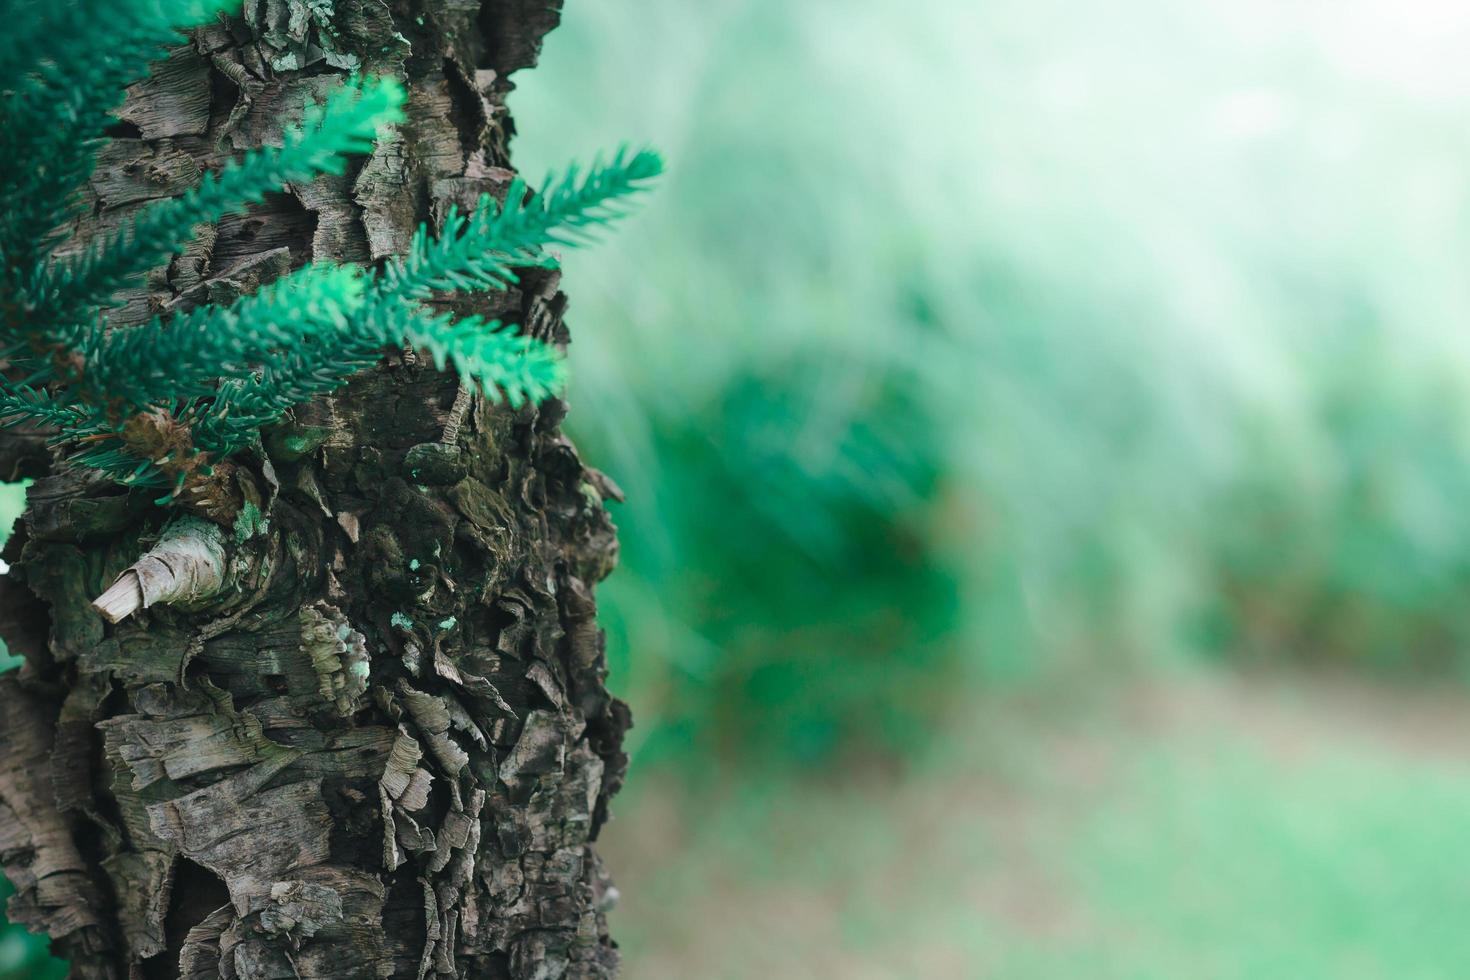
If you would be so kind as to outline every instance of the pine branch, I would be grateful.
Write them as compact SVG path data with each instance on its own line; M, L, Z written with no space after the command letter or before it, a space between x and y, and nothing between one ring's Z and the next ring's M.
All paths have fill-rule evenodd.
M538 402L559 392L565 381L564 360L554 348L498 322L471 316L456 321L451 314L434 314L419 304L394 299L373 309L363 308L352 319L334 329L318 331L247 378L224 382L212 404L201 404L189 412L200 449L223 458L252 443L262 427L280 419L290 408L345 385L351 376L380 362L384 348L408 345L427 351L441 370L451 363L462 378L475 384L493 403L504 399L515 409L528 402Z
M208 494L214 463L248 445L292 407L346 384L351 376L378 363L385 347L409 345L427 351L441 370L450 365L489 399L518 406L554 395L564 382L564 365L557 350L496 321L433 312L421 303L438 292L505 288L519 267L554 264L543 250L548 244L579 244L627 210L627 200L662 169L655 153L621 153L583 176L574 168L537 196L515 179L504 207L485 196L471 217L452 211L437 239L421 226L409 254L375 276L354 267L310 265L224 307L207 306L112 333L96 314L127 281L165 261L202 221L213 220L285 184L341 171L347 154L369 151L379 125L397 119L404 92L392 81L345 88L286 135L282 147L252 152L180 198L148 207L128 226L69 261L37 268L26 288L1 296L8 323L17 312L31 350L12 361L33 370L27 385L0 385L0 426L25 417L50 425L73 450L71 462L100 470L123 483L172 487L171 494ZM33 383L66 382L59 396Z
M434 240L421 225L406 259L391 261L360 310L342 327L313 335L310 342L286 351L251 377L224 384L210 411L198 411L199 447L224 456L252 442L259 428L280 418L290 407L340 387L352 374L378 363L382 347L407 343L428 351L441 369L449 363L494 401L503 395L512 406L543 399L559 391L565 376L560 356L551 348L501 325L472 317L456 322L448 315L434 315L414 302L442 290L470 291L501 287L514 280L513 265L544 264L540 249L552 241L573 244L588 240L581 232L610 223L627 211L623 202L663 169L660 157L648 150L633 155L620 150L608 166L595 165L580 182L575 167L557 182L547 178L552 194L527 197L522 181L514 180L504 208L485 195L474 217L462 217L452 208L442 234Z
M197 403L187 412L199 448L221 459L255 442L262 427L278 420L291 408L344 386L354 374L380 363L385 345L359 336L349 328L319 335L245 378L226 380L211 403Z
M431 238L423 225L418 229L407 257L389 263L380 281L379 293L422 299L438 291L471 291L498 290L515 281L514 267L541 266L553 263L541 250L548 244L578 245L588 242L593 232L627 213L627 201L663 171L659 155L647 149L633 154L623 147L605 167L597 161L581 180L578 168L573 166L558 180L549 175L545 192L527 197L527 186L517 177L510 185L504 206L482 194L473 217L463 217L452 207L439 237Z
M583 178L579 167L574 164L558 180L552 172L545 178L543 190L524 208L511 210L502 217L502 234L507 240L542 227L552 230L547 240L571 246L586 245L595 239L594 232L629 214L631 196L648 189L648 182L664 173L664 165L659 153L644 148L629 156L630 149L625 146L618 149L610 162L604 165L599 154Z
M90 424L90 413L80 406L64 404L56 400L50 392L25 385L11 385L0 381L0 427L20 421L31 421L60 430L65 438Z
M84 448L69 457L70 463L95 469L120 482L161 483L157 466L126 451L119 426L115 425L96 407L62 402L46 390L0 382L0 428L24 421L34 422L53 430L47 441L54 445L80 446Z
M237 0L131 0L121 3L98 0L58 0L48 3L26 3L7 13L0 54L0 158L6 165L0 177L0 269L8 281L51 248L60 227L75 211L77 191L90 176L111 112L123 101L125 85L145 73L148 63L163 55L167 46L184 42L175 25L191 26L239 5Z
M473 381L492 402L499 402L502 395L512 408L518 408L527 402L539 402L560 392L565 382L564 359L549 345L517 333L513 327L471 316L456 321L448 314L434 315L420 307L403 329L404 339L411 345L429 352L440 371L452 363L462 379Z
M365 279L357 267L316 264L299 269L224 307L205 306L169 319L155 318L145 325L107 333L105 326L96 329L83 347L91 348L81 382L82 396L96 402L122 402L130 411L149 405L214 395L221 377L242 376L269 358L313 343L316 337L344 330L364 301Z
M117 482L127 486L168 487L170 483L160 466L148 459L140 459L129 451L119 435L111 434L105 442L92 443L68 459L71 465L96 470Z
M332 95L325 107L311 107L303 125L287 132L282 146L260 149L204 178L199 186L179 198L163 201L144 209L133 221L73 259L38 269L29 293L29 319L57 324L51 333L53 342L76 343L75 323L85 310L104 306L116 292L147 271L164 263L192 238L194 227L262 200L265 194L286 184L309 181L322 174L340 174L345 168L347 156L371 152L379 127L400 120L404 89L391 78L368 83L348 83Z
M24 84L37 67L37 53L43 51L48 40L53 42L61 36L57 32L63 18L69 12L65 4L44 3L39 0L7 0L0 8L0 15L9 29L0 34L0 95L7 103L18 87Z
M408 304L359 292L345 319L332 318L243 377L229 379L222 383L212 403L196 405L189 411L199 447L223 458L254 442L261 428L280 419L289 409L345 385L352 376L381 362L384 348L402 345L401 332L397 326L408 313Z

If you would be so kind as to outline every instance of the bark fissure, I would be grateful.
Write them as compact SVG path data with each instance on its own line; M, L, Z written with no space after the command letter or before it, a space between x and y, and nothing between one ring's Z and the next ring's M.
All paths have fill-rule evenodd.
M33 485L24 522L7 554L0 628L27 665L0 680L0 860L17 888L11 915L50 934L78 978L608 978L617 966L604 915L611 889L591 844L623 775L627 708L608 694L591 590L616 562L615 532L602 506L612 483L583 465L560 430L562 402L514 411L464 397L456 380L403 353L328 397L301 408L237 462L240 514L207 548L179 549L179 527L142 495L60 469ZM409 88L408 120L354 173L298 187L202 234L196 245L119 302L114 321L124 327L160 310L231 298L308 259L364 260L403 250L416 223L508 186L508 73L531 64L558 5L497 0L258 0L239 19L206 26L131 92L121 116L130 134L108 146L76 242L107 230L148 201L175 194L239 148L277 138L282 127L355 68L400 74ZM558 275L534 270L510 291L454 306L516 323L552 343L567 343ZM105 604L111 624L91 603L121 577L124 606Z

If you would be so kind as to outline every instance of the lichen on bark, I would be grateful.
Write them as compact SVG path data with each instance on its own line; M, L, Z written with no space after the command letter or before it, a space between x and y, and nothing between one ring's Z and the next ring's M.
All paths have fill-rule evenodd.
M13 436L0 455L7 471L40 475L5 556L13 572L0 578L0 634L27 663L0 684L0 861L17 888L11 916L51 936L77 978L576 978L613 976L617 959L605 922L606 876L591 846L627 764L620 747L628 709L609 694L591 590L616 562L616 539L601 500L611 483L585 467L559 428L567 406L558 400L516 411L477 400L467 407L455 379L402 351L328 398L303 406L237 463L242 506L210 541L226 565L216 593L194 588L190 605L146 602L112 626L91 602L167 536L172 516L149 498L38 459L39 438ZM93 205L74 231L78 246L151 200L176 194L239 148L276 139L282 126L356 67L400 75L409 88L408 120L352 173L293 188L202 232L192 248L118 301L120 329L157 311L235 295L309 259L374 260L402 248L416 224L509 184L507 75L530 64L560 5L493 0L250 0L243 17L202 28L131 93L91 188ZM557 273L530 269L512 290L455 306L517 323L554 344L568 342Z

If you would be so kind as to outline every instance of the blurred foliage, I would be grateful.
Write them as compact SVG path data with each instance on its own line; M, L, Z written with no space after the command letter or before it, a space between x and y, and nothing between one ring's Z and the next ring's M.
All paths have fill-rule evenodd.
M26 483L8 484L0 483L0 542L7 540L10 530L24 508L24 492Z
M43 937L32 935L17 926L4 925L0 932L0 980L60 980L68 975L65 962L50 958L47 940ZM12 891L8 880L0 874L0 903L8 899Z
M817 762L845 744L911 754L944 711L974 691L1194 657L1296 659L1440 675L1468 670L1470 435L1470 289L1459 267L1470 246L1464 58L1470 20L1433 3L1178 4L1145 0L1090 10L1056 0L927 3L650 0L574 6L514 98L522 166L539 168L583 144L630 133L666 148L672 169L664 192L616 249L566 260L573 289L572 427L587 456L625 486L623 568L602 589L616 683L633 699L644 757Z
M1379 338L1372 354L1346 350L1318 378L1312 407L1322 445L1318 465L1308 469L1266 441L1252 470L1235 479L1221 509L1231 533L1216 540L1211 556L1215 584L1201 622L1204 645L1265 661L1287 657L1423 676L1459 676L1470 672L1470 618L1462 612L1470 595L1470 527L1461 502L1470 498L1470 433L1465 424L1464 365L1421 365L1410 373L1395 367L1389 346Z

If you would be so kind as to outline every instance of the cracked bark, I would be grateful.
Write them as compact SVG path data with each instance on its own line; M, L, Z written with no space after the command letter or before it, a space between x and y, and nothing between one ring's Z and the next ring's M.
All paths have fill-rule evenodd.
M27 663L0 683L0 860L16 886L11 917L49 935L77 978L572 978L613 976L617 957L603 918L610 889L592 844L623 774L627 708L609 695L591 588L616 562L616 538L602 505L611 483L583 465L559 429L564 403L520 410L456 403L457 382L411 355L390 353L384 365L297 412L243 459L262 500L224 533L226 574L222 589L188 606L150 605L110 625L90 603L159 540L169 516L141 495L56 467L31 488L27 512L5 554L14 570L0 579L0 633ZM288 189L245 215L202 229L197 243L120 302L117 323L138 322L154 311L232 297L307 259L372 260L404 248L415 224L509 183L507 75L532 63L560 5L546 0L247 0L244 17L201 28L131 95L90 191L94 205L76 232L80 244L151 200L178 193L232 152L277 138L283 124L357 68L400 75L411 91L407 122L351 173ZM530 271L515 290L456 305L516 322L556 344L567 342L556 273ZM34 438L0 451L8 471L38 472Z

